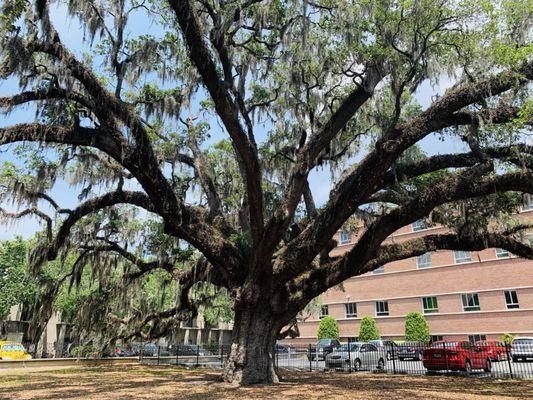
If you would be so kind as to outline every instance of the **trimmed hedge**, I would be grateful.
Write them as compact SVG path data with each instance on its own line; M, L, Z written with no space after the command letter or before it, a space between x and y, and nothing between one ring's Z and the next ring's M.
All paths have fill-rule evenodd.
M329 316L324 316L321 320L318 328L317 335L318 340L323 339L339 339L339 330L337 321L333 317Z
M423 314L419 312L411 312L407 314L405 322L405 340L410 341L417 341L426 343L430 341L430 333L429 326Z
M374 318L368 316L363 318L362 317L358 338L359 341L363 341L376 340L380 339L380 334L375 322Z

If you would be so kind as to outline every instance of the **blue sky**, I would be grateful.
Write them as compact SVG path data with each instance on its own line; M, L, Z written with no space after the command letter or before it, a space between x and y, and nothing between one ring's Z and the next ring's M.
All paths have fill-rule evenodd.
M83 32L78 21L67 17L66 9L56 7L51 10L51 16L56 28L59 32L63 43L76 54L80 55L87 47L82 47ZM18 235L28 238L41 228L38 220L29 216L19 221L0 224L0 240L11 239ZM328 198L332 183L330 170L326 168L313 171L310 176L310 185L318 205L323 204ZM465 146L461 141L447 137L445 141L441 141L434 135L430 135L420 142L422 149L430 155L454 152L464 150ZM438 85L434 87L428 82L424 82L414 95L424 109L430 104L435 95L442 94L450 84L450 80L444 76ZM63 181L58 181L50 194L57 200L62 207L73 208L77 203L77 197L80 188L73 188ZM34 110L30 105L15 109L10 115L0 117L0 126L7 126L22 122L32 122L34 114ZM158 27L146 26L147 19L140 12L131 16L129 26L140 27L139 32L131 32L135 35L141 34L147 31L153 34L159 31ZM18 84L15 80L0 81L0 91L2 96L12 95L19 91ZM12 153L13 146L2 146L0 150L0 164L6 161L16 161ZM213 135L213 140L217 140L223 137L224 133L220 129L217 134ZM13 205L4 203L2 207L10 211L16 210ZM213 129L219 129L217 124L212 124Z

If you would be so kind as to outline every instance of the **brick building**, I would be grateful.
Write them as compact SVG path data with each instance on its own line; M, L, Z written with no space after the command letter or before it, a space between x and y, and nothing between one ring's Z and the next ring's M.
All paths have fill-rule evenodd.
M469 339L473 340L497 338L506 333L533 336L533 261L516 257L501 249L487 249L479 252L441 251L429 253L422 256L391 263L369 273L346 280L340 288L332 288L322 295L322 306L319 315L314 315L299 324L300 336L292 342L302 344L316 341L316 333L321 315L329 315L338 320L341 338L345 341L357 337L361 318L367 316L374 317L382 338L403 339L405 316L409 311L418 311L424 313L428 322L433 339ZM443 227L426 227L421 221L396 231L388 240L399 242L432 233L445 232ZM341 230L336 236L338 245L331 254L338 255L353 247L354 235ZM531 198L519 216L521 220L533 223L533 202Z

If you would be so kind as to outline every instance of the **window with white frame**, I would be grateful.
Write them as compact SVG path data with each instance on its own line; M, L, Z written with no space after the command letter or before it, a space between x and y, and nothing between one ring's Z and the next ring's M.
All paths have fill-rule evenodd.
M417 268L424 268L429 267L432 265L431 254L428 252L426 253L416 257Z
M329 309L328 305L322 305L320 311L319 318L322 318L329 315Z
M339 236L339 241L340 245L343 245L351 243L351 234L349 231L343 230L341 230Z
M376 301L376 315L379 316L388 316L389 314L389 312L388 301Z
M477 293L464 293L466 294L462 294L462 299L463 311L467 312L474 311L479 311L480 309L479 298Z
M519 308L519 303L516 290L508 290L504 291L504 292L507 309L515 309Z
M471 257L471 255L469 251L461 251L455 250L454 253L454 259L456 264L458 263L462 263L469 262L472 260Z
M486 335L482 334L473 334L475 335L470 335L468 336L470 344L471 343L475 343L480 341L484 341L487 340Z
M357 316L357 308L356 303L352 302L350 303L345 303L345 317L348 318L356 318Z
M507 250L499 248L497 248L495 249L496 253L496 257L499 258L508 258L509 256L509 252Z
M427 224L425 220L424 219L420 219L412 223L412 228L414 232L423 230L427 228Z
M372 271L373 274L380 274L384 272L384 266L381 266L377 268Z
M438 306L437 297L435 296L430 296L428 297L423 297L422 300L423 306L423 310L425 314L434 313L438 313Z
M527 194L525 196L523 209L524 211L533 210L533 195Z

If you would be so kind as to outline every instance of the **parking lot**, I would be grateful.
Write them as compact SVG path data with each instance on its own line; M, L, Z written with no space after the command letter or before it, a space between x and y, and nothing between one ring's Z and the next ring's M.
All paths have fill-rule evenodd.
M532 378L533 366L533 359L526 362L514 362L511 360L505 360L501 361L492 361L492 373L487 373L481 370L476 370L472 372L471 376L486 377L511 377L511 370L513 378ZM325 371L325 362L321 360L314 360L310 362L305 353L298 353L292 354L288 353L286 354L278 354L276 361L278 367L291 370L310 371ZM424 375L428 373L427 369L424 366L422 361L410 360L405 360L401 361L397 359L393 360L388 360L385 365L384 372L391 373L419 374ZM454 372L450 371L449 373L462 375L462 372ZM375 368L371 371L378 371ZM348 367L344 370L348 371Z
M143 363L149 365L177 365L190 368L200 367L218 369L223 367L225 362L225 355L210 355L208 356L179 356L143 357ZM532 378L533 366L533 360L526 362L513 362L512 360L492 361L492 371L488 373L481 370L474 370L470 375L475 377L520 378ZM402 360L395 359L386 361L384 369L379 371L377 368L365 368L358 372L378 372L402 374L422 375L441 374L464 375L464 372L458 371L448 371L428 372L424 366L422 361L410 360ZM317 360L309 361L306 353L301 352L289 353L280 353L276 355L276 364L278 368L287 370L298 371L315 371L319 372L327 370L323 360ZM348 364L345 368L335 370L346 372L356 372L354 371L349 371Z

